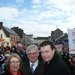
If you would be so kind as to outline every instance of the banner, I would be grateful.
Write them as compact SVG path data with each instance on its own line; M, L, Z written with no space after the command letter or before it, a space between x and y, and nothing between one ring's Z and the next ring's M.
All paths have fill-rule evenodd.
M75 54L75 29L68 29L68 34L69 46L69 53L71 54Z

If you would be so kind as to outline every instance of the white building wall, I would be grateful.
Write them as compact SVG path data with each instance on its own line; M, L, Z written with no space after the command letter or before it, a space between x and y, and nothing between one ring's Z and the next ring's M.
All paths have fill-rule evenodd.
M3 43L6 45L8 44L6 43L10 43L10 38L6 37L6 36L2 29L0 31L0 36L2 34L2 38L3 40L4 38L4 42L0 42L0 44ZM0 38L1 38L1 37L0 37Z

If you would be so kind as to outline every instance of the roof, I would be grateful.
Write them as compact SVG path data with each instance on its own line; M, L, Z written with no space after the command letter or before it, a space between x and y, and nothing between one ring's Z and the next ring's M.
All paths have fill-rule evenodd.
M68 36L67 32L66 34L65 32L64 34L57 38L56 41L64 38Z
M33 39L35 39L42 40L40 39L44 40L42 39L46 40L44 39L49 39L49 37L37 37Z
M64 32L58 28L55 30L54 31L54 32L59 31Z
M18 35L16 32L4 26L3 27L4 29L8 31L8 33L16 35Z

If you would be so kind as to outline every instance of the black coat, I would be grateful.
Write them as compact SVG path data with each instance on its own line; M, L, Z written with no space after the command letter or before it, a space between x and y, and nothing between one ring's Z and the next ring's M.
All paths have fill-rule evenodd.
M55 53L53 58L48 64L46 68L45 66L44 74L42 75L71 75L70 69L69 68L66 64L56 52Z
M32 72L30 68L29 61L27 65L25 63L23 64L21 69L24 75L39 75L43 75L44 70L44 66L42 62L39 61L38 65L35 70L34 73L34 74Z

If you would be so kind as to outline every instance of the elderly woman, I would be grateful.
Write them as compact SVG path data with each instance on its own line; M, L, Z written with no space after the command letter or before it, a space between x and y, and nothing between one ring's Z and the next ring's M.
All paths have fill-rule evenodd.
M22 75L24 74L20 71L21 59L19 55L15 53L12 53L7 59L5 65L6 63L6 68L5 71L0 75Z

